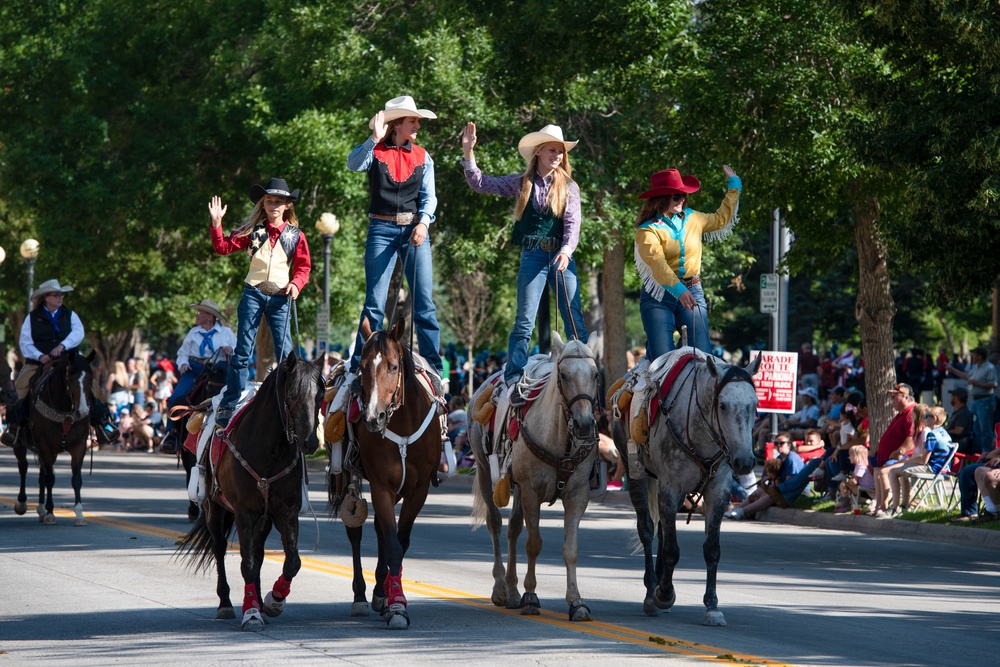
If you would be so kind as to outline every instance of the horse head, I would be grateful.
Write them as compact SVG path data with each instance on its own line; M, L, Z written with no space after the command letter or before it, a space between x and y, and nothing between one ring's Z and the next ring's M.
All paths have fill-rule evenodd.
M300 359L293 350L282 363L280 376L283 389L284 400L281 409L287 437L289 441L297 445L304 454L308 455L315 452L319 445L318 431L319 425L319 414L324 393L324 383L322 375L323 358L310 362Z
M402 341L404 324L402 319L397 320L391 331L372 331L366 317L362 322L361 332L365 342L362 350L359 371L361 379L365 423L370 432L383 432L395 409L399 407L403 397L404 385L407 364L413 364L406 355Z
M595 440L597 436L597 426L594 414L599 387L599 375L596 359L597 334L592 333L587 343L574 339L564 345L557 332L553 332L551 354L554 364L553 372L564 400L573 437L582 440Z
M746 369L726 364L710 354L706 360L709 372L716 379L712 409L712 419L722 441L721 445L734 472L739 475L746 474L753 469L756 461L753 452L753 438L752 433L758 402L752 377L759 371L761 356L757 356Z

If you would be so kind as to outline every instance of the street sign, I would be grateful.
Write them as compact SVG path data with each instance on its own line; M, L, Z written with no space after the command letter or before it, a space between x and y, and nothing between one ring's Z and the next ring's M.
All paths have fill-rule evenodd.
M757 353L763 356L758 374L753 378L759 403L757 411L790 414L795 412L796 386L798 352L783 352L761 351Z
M329 346L329 315L324 304L320 304L317 309L316 328L316 339L319 352L326 352Z
M778 312L778 304L779 300L778 289L778 275L774 273L761 274L760 281L760 311L763 313L774 313Z

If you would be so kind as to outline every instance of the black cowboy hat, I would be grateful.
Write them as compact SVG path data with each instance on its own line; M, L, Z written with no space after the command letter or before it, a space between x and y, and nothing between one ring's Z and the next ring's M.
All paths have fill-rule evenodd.
M249 197L255 205L265 194L277 195L289 198L293 203L298 201L300 194L300 190L290 191L287 182L281 178L271 178L265 186L254 184L249 191Z

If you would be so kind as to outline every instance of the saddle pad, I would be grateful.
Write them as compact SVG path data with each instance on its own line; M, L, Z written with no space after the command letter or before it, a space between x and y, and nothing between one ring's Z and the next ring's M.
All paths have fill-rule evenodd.
M666 396L680 372L687 364L691 360L697 358L695 354L690 352L672 358L663 379L654 385L659 387L658 395L650 396L649 421L649 426L653 424L658 413L660 399Z

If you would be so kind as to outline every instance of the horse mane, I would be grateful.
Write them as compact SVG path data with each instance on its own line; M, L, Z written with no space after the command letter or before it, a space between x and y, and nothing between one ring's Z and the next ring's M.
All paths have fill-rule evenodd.
M272 393L277 389L276 384L280 379L284 387L286 400L288 396L298 397L309 391L316 378L319 374L319 370L306 360L301 358L297 357L295 365L290 371L287 366L293 353L287 356L277 367L275 371L270 373L262 383L258 393Z

